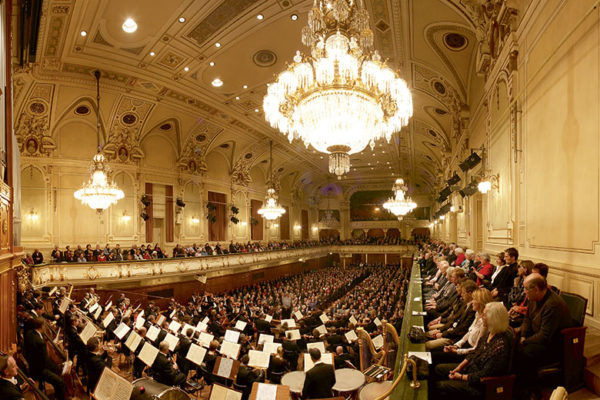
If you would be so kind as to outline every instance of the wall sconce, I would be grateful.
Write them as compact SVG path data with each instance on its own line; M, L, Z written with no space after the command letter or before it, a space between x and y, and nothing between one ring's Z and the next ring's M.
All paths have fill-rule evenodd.
M246 225L247 227L247 222L246 221L242 221L241 224L241 226L245 227Z
M301 226L297 224L295 225L294 225L293 229L297 231L301 230Z
M482 178L478 185L478 189L482 194L486 194L488 192L493 188L497 190L498 190L499 186L498 184L499 178L499 174L494 174L496 175L490 175L486 177Z
M279 224L276 223L271 226L275 229L279 228Z
M131 220L131 216L128 215L126 210L124 210L121 217L120 217L122 222L127 222Z
M441 220L445 220L445 215L442 215L438 218Z
M317 226L313 226L312 229L313 233L314 232L318 231L318 227Z
M456 212L456 207L455 206L451 206L450 208L450 212Z
M31 208L30 212L27 215L28 219L33 222L38 220L39 218L37 211L34 210L34 208Z
M200 219L195 216L192 216L190 220L192 224L198 224L200 221Z

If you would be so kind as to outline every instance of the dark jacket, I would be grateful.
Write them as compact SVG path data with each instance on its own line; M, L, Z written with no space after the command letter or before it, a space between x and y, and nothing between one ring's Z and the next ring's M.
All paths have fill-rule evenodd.
M91 353L88 358L87 363L88 389L93 393L105 367L111 368L112 363L106 354L100 355Z
M19 386L12 383L5 379L0 378L0 398L4 400L19 400L24 398Z
M332 388L335 384L336 380L333 366L325 363L318 363L313 368L306 372L306 375L302 392L303 398L314 399L332 398Z
M152 366L153 375L154 379L160 383L170 386L178 386L182 385L185 381L186 377L180 372L173 368L171 361L164 354L159 352Z
M521 326L521 334L526 338L523 345L534 344L545 346L550 350L553 350L558 353L561 348L561 330L573 326L573 322L566 304L562 298L548 288L545 295L540 302L529 301L526 315Z
M36 330L31 329L25 333L24 342L24 356L29 365L29 371L32 377L37 380L42 376L42 372L51 361L48 357L46 346L45 342Z

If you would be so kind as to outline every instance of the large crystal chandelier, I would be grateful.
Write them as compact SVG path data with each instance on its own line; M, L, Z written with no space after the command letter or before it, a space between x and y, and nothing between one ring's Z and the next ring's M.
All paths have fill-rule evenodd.
M377 51L372 52L373 34L369 27L369 16L362 0L315 0L308 17L308 25L302 29L302 42L312 50L310 56L297 52L292 64L278 76L277 81L269 86L263 105L267 121L286 135L290 141L297 138L319 151L330 154L329 171L339 176L349 171L350 165L349 155L361 151L369 144L373 149L376 140L383 138L389 141L393 133L406 126L413 111L411 95L405 81L399 78L381 59Z
M402 178L397 178L392 189L394 193L394 196L384 203L383 207L392 213L396 216L403 216L407 214L416 208L417 204L410 199L406 194L407 189Z
M278 204L278 197L275 188L273 187L272 166L272 140L270 143L270 161L269 166L270 172L269 177L269 181L266 198L265 199L265 205L258 210L258 214L268 220L276 220L287 211Z
M96 210L100 213L112 205L117 203L120 199L124 198L124 192L109 178L110 168L106 163L106 161L99 149L97 154L94 156L90 165L90 178L87 183L84 183L81 188L74 193L74 197L79 200L85 205ZM100 71L96 70L95 74L97 86L97 121L98 137L100 137L100 100L99 87Z

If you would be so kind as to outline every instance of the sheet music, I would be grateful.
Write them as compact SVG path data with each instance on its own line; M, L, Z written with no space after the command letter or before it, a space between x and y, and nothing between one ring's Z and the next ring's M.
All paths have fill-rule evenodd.
M286 322L288 328L295 328L296 326L295 320L293 319L283 319L285 320L281 320L282 327Z
M321 325L316 328L316 329L319 333L323 334L327 334L327 327L326 329L325 325Z
M323 324L327 323L329 320L329 319L326 314L321 314L319 317Z
M304 353L304 371L306 372L310 370L314 365L313 361L308 353ZM321 354L321 359L320 359L323 363L332 365L334 364L333 359L333 354L331 353L323 353L325 354Z
M300 311L296 311L295 313L294 311L294 317L298 320L302 319L303 317L302 313Z
M233 365L233 360L228 358L222 357L220 361L219 367L217 371L217 375L225 378L229 378L231 374L231 372Z
M94 320L98 320L98 319L100 316L103 310L104 309L100 306L99 306L93 316L94 318Z
M273 317L270 315L265 315L265 321L269 323L272 321Z
M279 347L282 347L282 344L280 343L267 342L263 344L263 349L262 351L269 354L276 354L278 350Z
M350 343L358 339L358 338L355 331L353 330L345 333L345 336L348 342L350 342Z
M230 342L234 343L238 343L240 332L231 330L226 330L224 337L224 340Z
M58 287L56 286L52 288L48 294L48 297L52 297L54 293L58 290Z
M160 328L154 325L151 325L147 332L146 337L152 341L154 341L156 340L158 335L160 332Z
M258 345L262 344L266 342L273 342L274 340L274 336L272 335L264 334L260 334L259 337L258 341Z
M131 328L124 323L122 323L115 329L114 334L121 340L122 340L124 336L128 333Z
M408 355L408 357L414 356L431 364L432 362L431 352L410 352L409 350Z
M427 314L428 313L424 311L422 312L416 311L412 311L412 315L415 316L426 316Z
M235 329L237 329L241 331L243 331L247 325L247 322L239 320L238 320L235 325Z
M135 327L137 329L139 329L144 326L145 320L143 317L139 316L138 316L136 320Z
M157 320L157 325L161 326L162 324L166 319L167 318L163 315L160 315L158 321Z
M221 345L220 352L221 354L233 359L237 359L240 351L241 345L239 344L234 343L226 341L223 341Z
M214 336L205 332L201 332L198 341L200 344L201 345L205 347L209 347L211 341L213 340Z
M207 352L208 351L204 348L193 343L192 343L190 347L186 356L186 359L190 360L190 361L199 366L201 365L205 356Z
M354 316L350 316L349 321L351 323L354 325L356 325L358 322Z
M131 316L132 310L130 309L128 309L123 316L123 318L127 318Z
M139 346L142 341L142 337L134 331L132 331L125 343L125 346L131 350L133 352L135 352Z
M95 311L99 306L99 305L100 304L96 303L90 307L88 311L90 312L88 313L94 313Z
M110 302L105 306L105 310L106 308L107 310L111 308L112 304L112 301L108 301Z
M137 316L139 317L137 318L142 317L144 316L144 310L141 310L140 313L139 312Z
M181 333L187 336L187 333L188 329L192 329L192 334L195 330L196 329L192 326L186 323L185 323L181 331Z
M382 324L379 318L376 317L374 321L374 324L377 326L381 326Z
M109 324L113 321L114 317L113 313L111 312L109 312L106 316L103 321L103 325L106 329L107 328Z
M179 338L175 336L170 333L167 333L164 339L169 345L169 349L170 351L174 351L179 341Z
M140 353L139 352L138 358L147 365L151 367L159 351L158 349L147 342L145 342Z
M109 368L105 367L94 391L94 397L98 400L129 400L133 390L133 385L128 381L120 376Z
M291 340L298 340L301 338L300 331L297 329L293 330L286 331L286 337ZM290 333L291 335L291 336L287 334Z
M62 314L64 314L68 308L69 305L71 301L69 298L65 297L61 300L61 302L59 306L59 312Z
M218 384L213 384L209 400L241 400L243 394L241 393Z
M95 326L92 323L88 322L85 326L83 330L80 334L80 337L84 344L87 344L88 340L96 334L97 330Z
M177 310L173 310L170 314L169 318L172 319L173 319L173 317L175 314Z
M372 339L373 344L376 349L380 349L382 346L383 348L384 340L382 335L379 335Z
M169 325L169 330L175 333L178 333L180 328L181 328L181 323L180 323L176 321L171 321L171 323Z
M257 391L256 400L276 400L277 389L277 385L272 384L258 383L258 387Z
M315 342L313 343L308 343L306 344L307 350L309 350L313 348L317 348L320 352L322 354L326 353L325 352L325 347L324 342Z
M249 359L248 366L256 367L261 368L268 368L270 360L270 354L261 351L253 350L249 350Z
M207 325L209 321L209 319L210 318L206 317L201 321L202 323Z

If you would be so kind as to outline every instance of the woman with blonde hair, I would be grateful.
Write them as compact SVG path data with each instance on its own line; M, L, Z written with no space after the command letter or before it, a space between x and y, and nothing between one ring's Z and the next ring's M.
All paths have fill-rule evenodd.
M486 377L505 375L508 371L509 356L511 351L511 337L509 329L509 319L507 310L501 302L490 302L485 306L482 317L483 325L488 329L488 334L480 339L475 349L466 355L465 359L459 364L440 364L435 367L435 374L438 380L434 387L436 394L435 398L444 399L465 398L476 399L482 398L484 394L484 387L481 380Z

